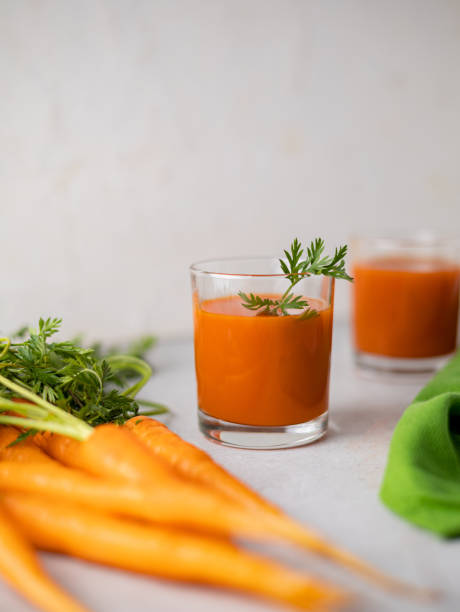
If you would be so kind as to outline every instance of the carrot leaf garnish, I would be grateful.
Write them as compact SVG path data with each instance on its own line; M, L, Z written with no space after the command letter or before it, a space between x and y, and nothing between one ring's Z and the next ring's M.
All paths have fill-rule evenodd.
M298 318L307 319L317 316L318 312L309 306L308 300L302 296L294 295L291 289L304 278L313 275L321 275L353 281L345 269L345 258L347 251L347 245L336 248L333 256L324 255L324 240L320 238L313 240L310 245L304 249L296 237L288 250L284 250L285 258L279 260L281 269L291 284L283 295L278 299L262 296L252 293L247 294L241 291L237 294L242 298L242 305L249 310L256 311L258 315L271 316L285 316L291 314L289 310L301 310L305 311Z

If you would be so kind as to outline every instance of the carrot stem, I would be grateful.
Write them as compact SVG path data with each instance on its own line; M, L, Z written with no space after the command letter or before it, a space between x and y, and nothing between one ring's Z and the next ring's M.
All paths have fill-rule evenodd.
M139 381L122 392L122 395L133 399L137 394L145 385L152 376L152 368L144 361L134 356L126 355L114 355L106 358L107 363L111 366L112 371L131 370L136 371L141 377Z
M22 423L13 423L4 416L0 417L0 422L19 425L23 427L27 427L42 430L55 431L58 433L63 433L81 440L85 439L91 435L93 428L80 419L46 401L38 395L23 386L13 382L0 374L0 383L18 395L32 402L31 414L32 418L23 418ZM36 414L37 406L43 408L46 412L46 416L52 417L56 420L34 420L33 417L38 415ZM66 428L65 432L61 429L59 432L55 427L56 422Z
M66 436L71 436L75 439L82 441L87 438L86 434L80 432L76 432L74 428L70 426L49 420L18 417L7 415L0 415L0 424L7 425L12 425L20 427L25 427L41 431L47 431Z
M169 408L165 405L160 403L146 400L137 399L136 401L139 406L144 406L151 409L149 410L142 410L142 416L152 416L157 415L164 414L169 412Z
M0 359L4 357L8 351L11 343L10 338L6 337L0 337L0 347L3 343L3 347L0 353Z
M30 417L47 417L47 412L45 409L30 403L12 401L6 398L0 397L0 413L4 410L6 411L19 413Z

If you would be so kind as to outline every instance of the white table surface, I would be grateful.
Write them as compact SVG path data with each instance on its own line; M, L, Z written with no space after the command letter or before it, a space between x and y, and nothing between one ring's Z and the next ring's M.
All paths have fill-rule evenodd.
M440 589L444 596L439 603L426 605L384 595L368 587L345 571L338 571L309 555L300 557L298 553L274 551L281 558L322 576L331 578L353 590L358 595L352 611L377 612L460 611L460 541L443 541L410 525L392 514L378 500L378 492L392 430L403 410L423 383L421 379L404 382L398 379L370 380L355 370L352 363L347 334L344 328L337 328L334 339L330 411L331 418L330 431L324 440L307 447L280 451L245 451L222 447L204 440L197 427L192 342L177 341L160 344L153 355L157 371L143 396L167 403L175 411L169 425L186 439L202 447L223 465L292 515L320 531L333 541L361 556L387 572L413 583ZM266 603L212 589L175 584L102 567L56 555L44 554L42 558L49 572L64 586L95 612L183 612L210 612L217 609L221 612L259 612L280 609ZM0 612L31 612L32 608L0 582Z

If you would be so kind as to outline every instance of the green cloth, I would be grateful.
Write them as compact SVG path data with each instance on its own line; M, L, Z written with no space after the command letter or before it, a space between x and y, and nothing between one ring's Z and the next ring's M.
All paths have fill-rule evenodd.
M387 465L379 495L386 506L412 523L446 537L460 536L460 351L428 384L417 396L411 405L407 408L395 429L390 447Z

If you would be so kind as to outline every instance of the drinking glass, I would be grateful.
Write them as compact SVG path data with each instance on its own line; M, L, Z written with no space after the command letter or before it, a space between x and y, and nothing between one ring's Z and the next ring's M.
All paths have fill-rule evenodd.
M225 259L200 262L191 266L194 321L194 340L199 426L205 436L226 445L244 448L267 449L297 446L312 442L323 436L327 429L330 361L333 315L334 278L304 275L291 292L308 300L311 316L304 316L300 310L292 310L285 316L274 316L244 308L240 292L277 299L289 288L290 281L280 268L279 260L270 258Z
M458 261L459 250L457 241L428 234L419 234L406 237L359 237L352 240L352 272L353 278L352 319L355 359L359 367L396 372L428 372L440 367L453 352L457 345L460 267Z

